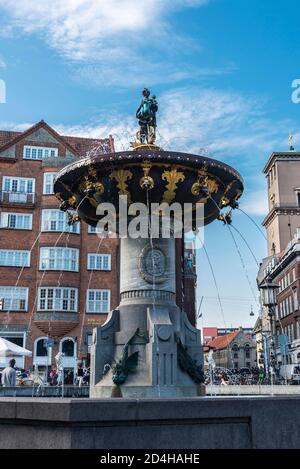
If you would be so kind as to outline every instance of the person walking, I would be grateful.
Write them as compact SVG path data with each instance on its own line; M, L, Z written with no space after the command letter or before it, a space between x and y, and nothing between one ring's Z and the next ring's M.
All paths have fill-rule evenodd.
M9 362L9 366L5 368L2 372L2 383L3 387L15 387L16 385L16 371L14 367L16 362L13 358Z
M262 384L264 380L264 369L261 367L260 367L258 376L259 380L258 378L258 384Z
M82 364L79 364L77 371L77 383L80 388L83 383L84 371Z

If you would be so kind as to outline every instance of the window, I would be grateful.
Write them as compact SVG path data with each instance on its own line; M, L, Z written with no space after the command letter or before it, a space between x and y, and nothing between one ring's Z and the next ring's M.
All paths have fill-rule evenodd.
M7 311L27 311L28 303L28 288L20 287L12 287L0 286L0 298L2 301L2 310Z
M58 148L46 147L28 146L24 146L23 151L23 158L26 159L41 160L50 157L57 157L58 155Z
M298 302L297 289L295 289L297 288L293 289L293 297L294 307L294 311L297 310L298 310Z
M60 232L64 231L68 233L69 232L79 234L80 230L80 224L81 223L77 222L72 225L68 225L68 218L67 213L59 210L52 209L42 210L42 216L41 231L51 231Z
M249 344L245 344L245 358L249 358L248 359L250 358L250 348Z
M77 312L77 288L51 287L40 287L38 295L38 311L64 311Z
M36 342L36 356L44 357L48 355L48 351L45 343L46 341L46 339L42 338Z
M238 369L238 362L235 362L234 364L234 368L237 369Z
M1 251L0 249L0 266L26 267L30 267L30 251L12 250L6 250L2 249Z
M5 176L2 181L2 185L3 199L8 201L17 203L18 202L23 203L30 202L34 202L35 182L35 178L27 178L9 177ZM28 198L28 195L31 195L31 199Z
M238 353L235 352L233 355L235 355L233 357L234 359L238 359Z
M250 362L246 362L246 367L249 368L251 367L251 363Z
M66 357L72 357L74 356L75 348L74 340L72 339L63 339L62 342L61 347L62 353L64 353Z
M101 233L102 235L102 229L98 228L99 227L94 227L89 225L88 228L88 232L89 234L96 233Z
M88 313L108 313L110 310L110 290L94 290L89 289L91 290L87 290L87 302L86 309Z
M289 303L289 312L291 313L293 311L292 298L290 295L288 299Z
M40 248L40 270L55 270L74 271L78 271L79 250L75 248L71 248L57 247L58 248L50 247Z
M300 339L300 320L297 320L296 323L296 335L297 339Z
M31 230L32 228L32 214L13 213L5 212L1 212L0 215L0 228L18 229Z
M88 254L88 269L95 270L111 270L111 255L109 254L97 254L92 253Z
M91 333L87 333L86 340L88 349L88 353L90 353L91 347L93 340L93 334Z
M53 188L54 183L54 179L57 173L52 173L48 172L50 173L44 173L43 186L43 194L46 195L54 194L54 186Z

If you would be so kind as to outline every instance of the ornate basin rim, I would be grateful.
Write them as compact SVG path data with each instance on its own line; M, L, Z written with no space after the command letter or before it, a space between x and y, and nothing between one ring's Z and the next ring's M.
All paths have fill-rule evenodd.
M85 157L64 167L56 176L54 183L59 179L66 174L83 167L89 167L96 164L99 169L103 166L106 170L120 165L121 162L126 163L142 162L146 160L153 163L162 163L168 165L176 164L179 165L183 164L197 170L207 166L207 169L211 168L215 168L221 171L224 175L229 174L235 177L244 187L244 182L240 173L230 166L215 159L199 155L170 151L163 151L145 150L141 151L131 150L112 153L95 155L91 157ZM111 165L107 166L109 162Z

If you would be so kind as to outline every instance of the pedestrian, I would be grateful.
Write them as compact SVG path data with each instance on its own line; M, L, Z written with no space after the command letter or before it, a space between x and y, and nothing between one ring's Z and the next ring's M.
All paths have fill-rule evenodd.
M83 384L87 385L89 384L90 374L90 369L89 367L84 370L83 379Z
M16 371L14 367L16 362L13 358L9 362L9 366L5 368L2 372L2 385L5 387L15 387L16 385Z
M83 383L84 371L84 370L82 366L82 364L79 364L77 371L77 383L80 388Z
M264 369L261 367L259 371L258 378L260 379L258 380L259 384L263 384L262 383L264 379Z
M58 377L57 372L55 368L54 366L50 372L50 386L56 386L57 384L57 379Z

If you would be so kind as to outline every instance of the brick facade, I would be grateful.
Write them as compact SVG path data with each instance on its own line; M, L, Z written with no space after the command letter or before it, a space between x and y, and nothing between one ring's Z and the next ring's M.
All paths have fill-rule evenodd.
M43 194L44 173L56 173L71 160L84 156L94 147L107 153L114 151L113 140L109 138L103 140L60 136L43 121L23 133L0 131L0 217L2 212L32 214L32 230L1 228L0 250L30 250L32 246L30 267L0 266L0 287L10 286L27 287L29 290L27 312L21 312L0 310L0 335L9 339L24 333L23 345L34 353L34 342L40 337L51 337L55 340L52 347L51 362L58 352L61 340L66 336L73 339L78 358L88 359L87 335L92 333L92 328L106 321L107 314L92 314L86 312L86 289L110 289L110 310L118 305L118 290L117 239L99 239L95 233L88 233L88 226L80 222L80 234L69 233L41 231L41 217L43 209L59 209L59 203L55 196ZM73 287L78 289L78 307L76 312L39 311L37 305L38 287ZM79 272L70 272L62 270L40 270L39 265L41 247L58 247L79 248ZM4 192L3 177L35 178L34 203L30 197L30 203L10 201ZM92 271L87 268L87 253L111 254L111 271ZM58 149L58 156L40 160L23 159L23 145ZM31 366L36 357L26 359L25 366Z

